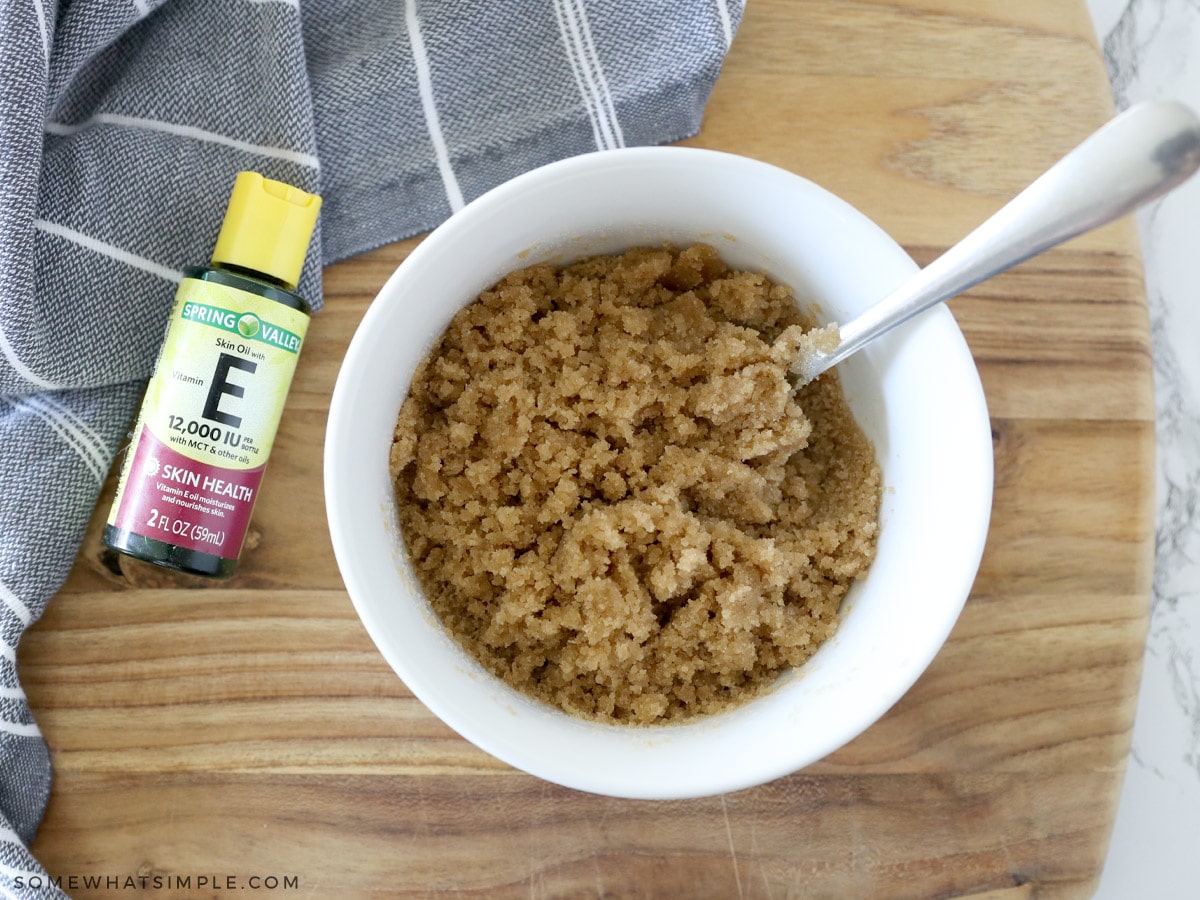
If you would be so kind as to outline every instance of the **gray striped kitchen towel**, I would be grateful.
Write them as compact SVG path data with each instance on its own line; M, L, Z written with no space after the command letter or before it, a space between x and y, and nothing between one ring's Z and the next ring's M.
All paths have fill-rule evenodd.
M18 641L63 582L152 366L180 271L208 258L235 173L249 168L324 195L324 208L300 289L320 306L321 265L433 227L472 198L521 171L580 152L671 141L697 132L705 103L741 18L742 0L93 0L0 0L0 771L0 894L19 897L63 896L28 850L42 817L50 783L50 756L18 680Z

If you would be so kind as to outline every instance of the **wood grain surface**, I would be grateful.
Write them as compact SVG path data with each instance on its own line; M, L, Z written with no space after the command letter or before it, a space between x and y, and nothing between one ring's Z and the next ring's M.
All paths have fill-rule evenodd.
M275 894L343 898L448 894L484 897L1087 897L1105 854L1129 740L1148 608L1153 516L1153 407L1148 327L1134 226L1125 220L1025 264L951 303L981 369L994 428L996 479L993 525L978 580L957 628L924 677L875 727L824 761L763 787L693 802L635 802L575 793L518 773L458 738L410 695L371 644L341 584L325 524L320 464L328 403L341 356L373 295L417 241L392 245L326 269L327 307L312 324L238 576L216 584L167 573L102 551L98 535L115 483L109 482L69 581L19 648L22 679L53 758L54 790L33 852L80 897L134 896L137 890L84 886L83 876L190 876L189 886L147 891L149 896L227 896L256 876L280 878ZM1112 113L1109 89L1083 0L752 0L694 144L745 154L799 172L845 197L889 230L922 264L937 256Z

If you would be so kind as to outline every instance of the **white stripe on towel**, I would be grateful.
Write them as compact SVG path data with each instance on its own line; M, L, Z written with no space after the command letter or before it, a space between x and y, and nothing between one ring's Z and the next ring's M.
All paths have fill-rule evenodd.
M182 281L182 273L171 269L151 260L84 234L60 224L36 218L33 223L35 227L42 231L68 240L94 252L176 283Z
M58 389L63 386L47 380L32 371L18 356L15 349L9 341L1 325L0 328L0 352L14 370L25 380L42 389Z
M620 146L613 120L609 118L603 96L593 71L593 66L587 55L580 25L570 0L554 0L555 11L566 52L582 98L593 125L598 150L614 149Z
M624 147L625 143L622 130L619 123L608 82L593 39L588 18L583 0L574 0L578 7L578 20L581 25L584 40L585 56L594 70L603 109L607 114L615 139L617 147Z
M299 12L299 0L245 0L245 2L260 4L264 5L268 3L278 2L282 4L290 7Z
M48 395L39 395L38 400L55 410L61 415L75 424L90 440L97 452L97 457L103 466L108 466L110 462L109 458L112 452L104 438L95 431L88 422L81 418L70 408Z
M610 149L600 126L600 120L595 105L595 101L584 81L579 62L576 60L574 47L564 18L565 14L560 0L554 0L553 7L566 57L592 127L594 142L599 150Z
M464 198L451 165L447 147L434 100L430 67L417 16L415 0L406 0L405 7L406 24L416 70L419 93L428 133L433 145L437 165L451 210L455 213L464 206Z
M37 17L41 40L44 52L44 60L47 71L49 70L50 48L50 43L48 27L44 4L41 0L32 0Z
M29 890L39 893L38 889L33 888L34 884L48 885L50 880L46 873L31 869L18 868L5 863L0 862L0 875L15 884L19 878ZM5 828L0 831L0 842L13 844L23 849L27 849L22 839L10 828ZM4 884L0 883L0 890L5 898L12 900L21 900L21 897L14 893ZM26 890L23 894L26 898L32 895Z
M725 42L725 46L727 50L731 47L733 37L732 30L732 21L726 0L715 0Z
M188 125L183 125L160 120L109 113L99 113L81 122L73 124L50 122L45 125L46 132L58 136L68 136L97 125L108 125L160 132L224 146L258 155L284 160L315 169L319 168L319 160L310 154L278 146L257 144L237 139Z
M33 618L32 613L27 606L14 592L0 581L0 600L14 612L23 625L27 626L31 623Z
M70 428L57 417L31 404L28 397L0 397L1 401L20 411L33 415L45 422L58 436L61 440L77 454L99 484L103 483L106 469L97 463L86 441L82 439Z
M89 427L81 422L62 405L50 401L48 397L36 395L28 395L17 400L18 405L23 405L36 415L40 415L46 421L56 428L60 427L70 434L74 440L71 445L78 446L82 458L86 454L84 461L102 483L110 463L108 449L96 433Z

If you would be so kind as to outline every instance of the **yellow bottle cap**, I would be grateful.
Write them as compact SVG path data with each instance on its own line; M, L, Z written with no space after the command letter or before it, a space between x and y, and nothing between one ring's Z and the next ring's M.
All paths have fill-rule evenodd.
M237 176L212 256L213 264L235 265L272 276L285 283L290 290L297 284L321 204L321 198L279 181L268 180L257 172L242 171Z

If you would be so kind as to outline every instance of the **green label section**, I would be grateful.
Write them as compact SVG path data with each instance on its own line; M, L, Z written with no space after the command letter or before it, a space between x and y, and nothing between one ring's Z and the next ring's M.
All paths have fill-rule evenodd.
M242 312L192 301L184 302L180 317L184 320L203 324L229 332L243 339L259 342L294 354L299 352L301 341L300 335L264 319L252 312Z

